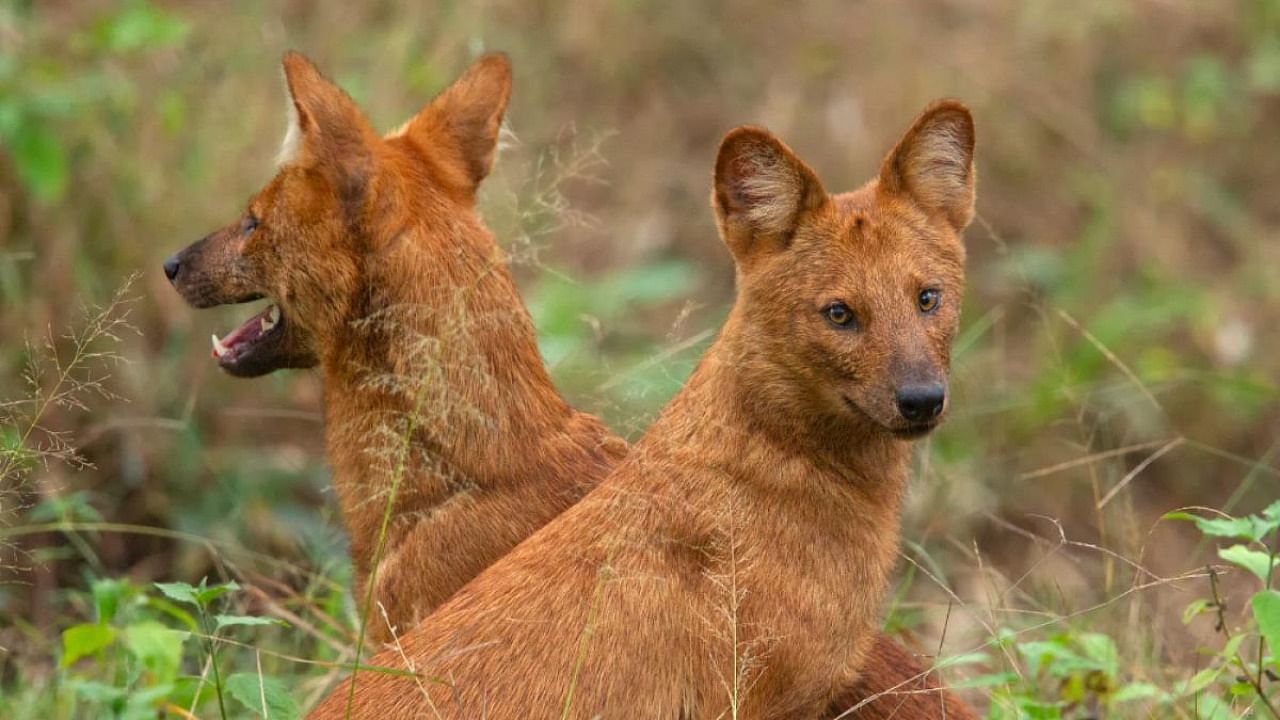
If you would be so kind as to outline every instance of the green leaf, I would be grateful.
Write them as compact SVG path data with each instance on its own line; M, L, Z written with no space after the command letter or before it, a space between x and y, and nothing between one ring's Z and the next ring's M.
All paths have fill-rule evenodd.
M288 692L286 686L277 678L249 673L234 673L226 679L225 686L231 696L259 716L273 720L293 720L300 716L300 709Z
M1209 605L1209 600L1201 598L1193 601L1184 610L1182 616L1182 622L1187 625L1196 617L1208 609Z
M1177 690L1177 694L1184 697L1198 693L1213 683L1222 672L1222 666L1206 668L1198 672L1188 680L1178 684Z
M1022 680L1015 672L999 672L967 678L960 679L950 684L949 687L960 689L971 689L995 687L1016 684Z
M170 583L154 583L155 587L172 600L189 604L199 607L200 603L196 595L197 589L193 586L187 583L181 582L174 582Z
M86 623L72 626L63 631L62 636L63 649L60 663L62 667L66 668L82 657L96 653L110 645L115 640L115 632L110 626L94 623Z
M116 716L119 720L154 720L159 716L162 703L169 699L175 690L174 685L168 681L157 684L143 687L136 687L129 688L127 699L123 712Z
M253 616L231 615L215 615L215 630L220 630L226 627L235 626L263 626L267 625L288 626L283 621L272 618Z
M1264 510L1262 514L1237 518L1226 517L1222 518L1204 518L1180 511L1165 514L1164 519L1188 520L1194 522L1203 534L1210 536L1259 541L1268 534L1280 528L1280 509L1274 504Z
M1070 639L1062 635L1050 641L1033 641L1020 644L1017 649L1023 656L1032 675L1039 674L1042 670L1048 672L1052 677L1064 678L1077 671L1106 670L1100 663L1077 652L1069 646Z
M173 45L183 42L190 29L190 25L177 17L153 8L146 2L129 3L122 11L102 22L96 30L95 39L103 49L121 53L150 48Z
M1135 682L1126 685L1116 691L1109 701L1113 704L1117 704L1129 702L1137 700L1154 698L1162 696L1163 692L1154 684L1145 682Z
M70 684L76 697L83 700L108 705L113 704L127 696L127 689L113 686L97 681L74 678Z
M229 581L223 584L210 586L205 587L205 582L203 579L200 586L196 592L196 598L202 606L207 606L213 600L227 593L234 591L239 590L240 586L234 581Z
M1236 717L1228 704L1213 694L1207 693L1199 697L1196 704L1198 720L1232 720Z
M1223 549L1219 549L1218 556L1251 572L1263 582L1267 582L1271 564L1271 556L1266 553L1250 549L1242 545L1236 545Z
M121 602L133 594L134 588L127 580L117 579L99 579L92 583L91 592L93 597L98 623L109 623L114 617Z
M939 658L935 664L935 669L950 668L981 663L990 663L990 656L984 652L969 652L966 653Z
M1249 636L1244 633L1236 633L1224 644L1222 650L1218 652L1218 657L1229 658L1235 658L1238 650L1245 638Z
M182 624L188 631L195 632L199 630L199 625L194 616L183 609L178 605L164 598L149 596L145 598L146 605L172 618Z
M1253 540L1259 539L1254 536L1255 528L1250 518L1204 518L1181 511L1165 514L1164 519L1188 520L1193 522L1202 533L1209 536Z
M1107 635L1100 633L1083 633L1076 638L1077 643L1081 648L1086 656L1098 663L1098 668L1109 677L1113 678L1118 675L1118 652L1114 641Z
M18 174L23 183L33 195L42 200L51 202L59 199L65 190L68 176L68 162L59 138L52 127L41 118L27 118L18 128L14 138L10 142L9 150Z
M149 671L162 680L172 681L176 675L181 660L183 643L189 637L189 633L171 629L153 620L147 620L127 626L124 631L124 643L134 657Z
M1270 648L1273 657L1280 658L1280 593L1275 590L1267 589L1255 594L1251 601L1254 616L1260 633L1265 639Z
M155 583L156 587L166 596L176 601L193 605L199 608L207 607L210 602L226 593L240 589L239 585L233 581L218 585L206 586L204 579L198 587L183 582L163 583Z

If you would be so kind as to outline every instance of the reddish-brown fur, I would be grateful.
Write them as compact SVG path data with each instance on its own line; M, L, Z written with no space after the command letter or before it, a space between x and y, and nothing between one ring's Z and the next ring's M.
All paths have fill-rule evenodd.
M881 634L865 658L858 680L848 691L837 696L830 704L826 717L844 720L977 720L977 715L953 694L939 688L935 678L924 672L911 672L906 669L919 667L919 661L903 647Z
M598 487L483 573L373 663L414 669L418 679L364 672L354 693L344 684L312 717L525 717L530 713L575 716L814 718L857 691L861 667L871 659L879 606L897 551L898 518L911 438L936 426L936 416L909 423L893 407L902 387L945 381L963 286L963 249L958 236L973 211L972 122L962 105L945 101L927 110L886 159L879 179L856 192L829 197L813 173L773 136L754 127L735 130L722 143L713 198L722 236L737 260L739 296L721 336L646 436ZM829 311L840 302L856 321L837 325ZM945 301L924 311L923 290L940 290Z
M350 536L357 597L363 602L388 501L395 495L372 600L403 633L470 579L575 501L624 454L626 447L594 417L572 410L555 391L538 354L532 325L494 241L473 211L476 186L489 169L511 81L506 57L487 55L398 132L379 139L350 99L298 54L285 57L286 76L301 132L299 152L250 202L246 214L258 223L247 233L244 218L182 252L175 284L194 305L204 306L264 295L279 303L289 339L249 374L318 359L324 377L326 442L342 515ZM374 638L389 639L389 626L375 609L369 623Z
M183 252L175 286L200 307L266 294L282 306L284 331L226 370L243 376L321 363L326 383L327 440L345 522L351 534L359 590L370 571L391 477L402 477L374 597L401 632L604 477L627 449L593 418L569 409L553 388L538 358L532 328L492 238L472 212L475 188L487 172L509 85L509 70L501 57L486 57L402 130L380 140L350 101L298 55L286 57L286 73L301 132L299 153L248 206L259 225L247 233L244 218ZM889 639L879 634L867 657L867 671L842 708L886 692L899 692L921 673L917 662ZM941 702L936 694L888 695L859 710L853 717L934 718ZM374 618L375 636L388 638L387 625ZM366 708L378 702L361 692ZM397 452L413 447L406 462Z

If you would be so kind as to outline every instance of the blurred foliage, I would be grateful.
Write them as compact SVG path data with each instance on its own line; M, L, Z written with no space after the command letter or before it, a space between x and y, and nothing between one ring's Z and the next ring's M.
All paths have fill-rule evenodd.
M1256 571L1274 561L1274 528L1213 553L1202 525L1161 521L1173 507L1268 508L1280 484L1280 334L1280 204L1280 0L1022 2L780 3L522 2L45 2L8 1L0 9L0 410L24 411L54 384L24 380L33 354L73 350L81 303L107 305L126 278L140 271L130 325L114 347L128 364L91 365L104 393L90 404L50 406L39 421L80 463L41 459L12 413L0 425L3 458L24 458L0 488L5 576L0 583L0 714L6 717L149 716L168 702L206 717L255 713L266 696L274 718L308 706L341 671L296 660L349 661L353 624L345 552L327 489L314 374L289 372L247 383L218 374L202 341L244 310L189 311L157 271L163 257L227 220L266 178L285 122L278 59L288 46L307 51L387 129L404 120L484 47L511 53L517 76L506 146L482 196L482 212L510 253L554 375L572 401L634 438L683 380L719 324L732 295L732 271L705 206L716 140L736 123L767 124L813 164L832 191L857 186L923 104L945 94L966 99L979 122L979 217L968 233L970 287L954 365L954 417L922 447L905 523L906 557L888 626L908 641L947 657L941 673L995 717L1239 717L1259 695L1242 676L1275 694L1264 650L1275 645L1276 584ZM176 600L152 582L196 583L241 588L201 604ZM216 626L218 614L285 620L291 627Z

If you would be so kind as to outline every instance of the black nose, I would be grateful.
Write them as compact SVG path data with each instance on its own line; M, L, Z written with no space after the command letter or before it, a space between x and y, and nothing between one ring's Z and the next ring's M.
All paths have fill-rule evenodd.
M173 255L166 259L163 265L164 272L169 281L173 282L179 272L180 264L177 255Z
M897 405L902 416L907 420L914 423L926 421L937 417L942 411L945 400L945 386L940 383L925 384L905 386L897 390L896 397Z

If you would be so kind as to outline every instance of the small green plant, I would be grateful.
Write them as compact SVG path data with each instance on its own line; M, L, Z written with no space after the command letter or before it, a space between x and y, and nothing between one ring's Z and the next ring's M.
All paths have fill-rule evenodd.
M1280 504L1279 500L1256 515L1207 517L1183 511L1167 513L1164 518L1193 522L1205 537L1230 542L1216 551L1220 558L1241 571L1244 584L1232 583L1233 588L1248 587L1250 595L1243 612L1230 612L1220 568L1208 567L1209 595L1188 604L1183 614L1184 625L1211 617L1219 644L1201 649L1204 660L1195 672L1180 672L1177 680L1163 686L1145 678L1136 678L1122 662L1115 639L1106 634L1072 626L1047 637L1006 627L998 628L990 645L1000 653L977 654L989 664L994 657L1006 659L1001 669L971 678L960 685L990 692L990 720L1070 720L1104 717L1194 718L1198 720L1229 720L1237 718L1280 718L1280 661L1275 650L1280 640L1280 596L1276 566L1280 548ZM944 664L955 665L957 659L948 659Z
M91 584L95 621L73 625L63 631L59 665L66 674L66 683L77 711L97 717L111 717L123 720L154 718L157 710L195 708L215 700L219 718L229 718L228 697L257 715L277 720L295 718L301 713L280 679L259 672L236 672L225 676L219 650L229 627L279 625L279 620L257 616L218 613L230 594L240 589L235 582L210 585L203 579L197 586L181 582L155 583L154 590L118 579L102 579ZM183 674L185 656L197 652L199 675Z
M179 674L184 645L196 627L196 621L179 607L152 596L126 580L103 579L92 582L91 591L95 616L93 621L70 626L62 632L62 647L58 665L66 672L65 684L78 711L96 713L100 716L127 719L153 717L160 702L182 691L196 692ZM187 629L178 631L158 621L158 616L169 616Z
M1222 709L1200 717L1238 717L1243 709L1258 717L1280 718L1280 658L1275 652L1280 643L1280 593L1277 589L1276 558L1280 551L1280 501L1276 501L1260 513L1241 517L1205 517L1182 511L1167 514L1165 518L1192 521L1204 536L1234 542L1217 550L1220 558L1245 572L1246 583L1255 587L1247 604L1250 612L1242 614L1228 613L1228 600L1223 596L1218 570L1209 567L1210 596L1193 601L1183 612L1183 622L1189 624L1202 616L1213 617L1215 631L1221 638L1221 645L1203 650L1209 658L1209 664L1178 688L1179 696L1195 695L1202 706Z

